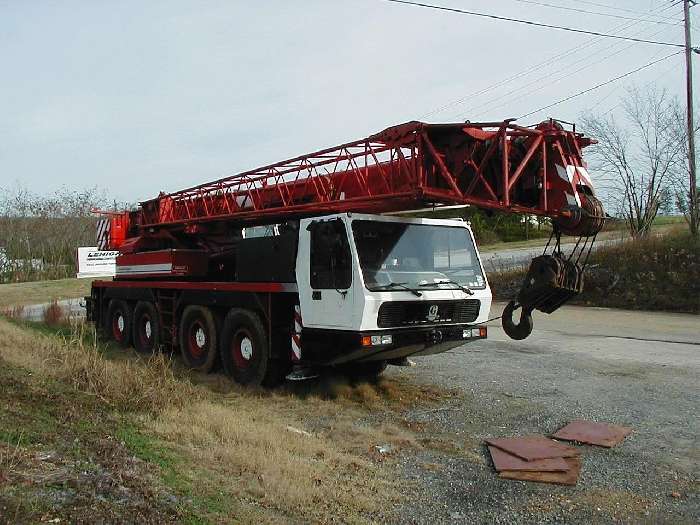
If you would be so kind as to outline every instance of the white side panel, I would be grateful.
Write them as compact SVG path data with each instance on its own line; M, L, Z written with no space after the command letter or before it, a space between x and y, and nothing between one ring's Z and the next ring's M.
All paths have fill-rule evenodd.
M119 253L118 251L102 251L95 247L79 247L77 250L77 263L78 269L77 278L112 277L116 275L116 258Z

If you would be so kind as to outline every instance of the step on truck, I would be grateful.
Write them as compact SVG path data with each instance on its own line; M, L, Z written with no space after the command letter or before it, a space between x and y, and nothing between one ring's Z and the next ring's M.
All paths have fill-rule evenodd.
M88 319L119 344L143 352L178 349L186 366L207 373L220 366L236 383L273 386L285 379L306 378L323 368L334 367L354 375L377 376L389 364L406 364L406 358L440 353L487 336L492 294L469 223L459 220L408 217L396 215L418 209L467 206L552 218L552 237L542 256L534 259L521 291L505 308L502 327L514 339L526 338L532 330L532 310L551 313L583 289L583 271L595 236L602 226L604 215L580 152L591 140L553 120L526 128L509 121L498 123L427 124L411 121L357 141L305 155L142 202L136 210L103 213L98 223L99 248L119 251L114 279L95 281L86 300ZM560 251L561 235L579 236L576 249L567 256ZM518 309L521 315L518 324L511 318Z

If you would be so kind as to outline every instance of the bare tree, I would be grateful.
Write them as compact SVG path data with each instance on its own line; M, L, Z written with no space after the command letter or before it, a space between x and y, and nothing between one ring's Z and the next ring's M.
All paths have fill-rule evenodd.
M650 89L641 93L636 89L629 89L622 102L624 116L619 122L612 116L585 115L581 121L587 133L599 141L597 145L591 147L589 157L595 170L603 179L603 192L605 200L612 204L626 221L632 236L642 236L648 233L662 203L664 192L671 191L678 182L678 177L683 171L683 137L679 136L676 116L679 105L675 98L671 98L665 90Z
M688 223L691 234L696 237L700 236L700 188L696 188L695 192L691 191L688 148L689 148L687 133L686 115L682 107L677 105L674 117L676 121L675 128L682 146L683 162L683 168L680 176L678 177L674 188L675 204L679 211L683 213ZM695 134L700 129L700 125L696 123L694 127Z

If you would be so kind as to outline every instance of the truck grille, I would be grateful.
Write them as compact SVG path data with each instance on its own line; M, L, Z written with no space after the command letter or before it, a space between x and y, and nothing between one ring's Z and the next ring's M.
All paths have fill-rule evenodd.
M379 328L447 323L469 323L475 321L478 316L480 307L480 301L475 299L447 301L396 301L383 303L379 309L377 324Z

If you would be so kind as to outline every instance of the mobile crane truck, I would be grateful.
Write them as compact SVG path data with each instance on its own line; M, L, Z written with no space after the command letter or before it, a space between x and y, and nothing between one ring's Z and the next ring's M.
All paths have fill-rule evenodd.
M520 340L530 335L534 308L549 314L583 289L583 271L594 240L604 223L604 212L595 192L580 151L594 141L552 119L528 128L507 120L502 122L433 124L411 121L358 140L141 202L137 210L105 213L98 222L98 246L119 251L115 278L93 282L90 296L86 298L87 318L118 343L148 353L160 348L179 349L186 366L207 373L220 364L231 378L240 384L273 386L285 379L302 379L322 367L342 367L351 374L378 375L390 363L400 364L405 358L439 353L486 337L492 295L469 224L460 220L422 219L395 216L396 212L458 205L549 217L554 230L543 255L534 259L522 288L503 313L502 324L507 335ZM576 247L568 256L561 252L560 235L578 236ZM514 311L520 310L519 322L513 322Z

